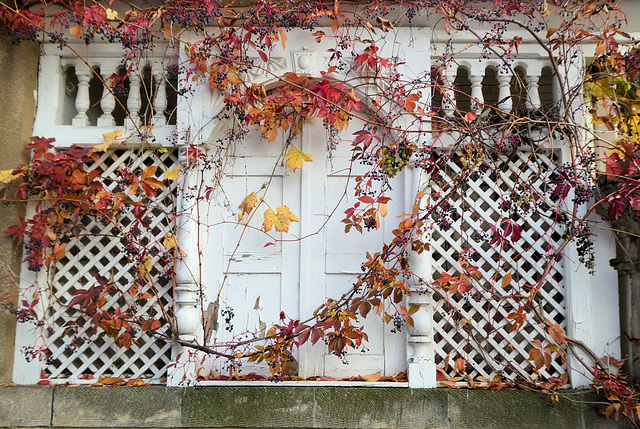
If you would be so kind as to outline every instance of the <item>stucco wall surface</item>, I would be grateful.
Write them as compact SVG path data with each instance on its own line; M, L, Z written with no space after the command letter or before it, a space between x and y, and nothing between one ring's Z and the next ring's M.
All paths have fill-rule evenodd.
M29 143L35 114L35 100L34 95L38 65L38 44L23 42L19 45L11 44L8 36L0 32L0 170L11 169L28 162L28 153L24 148ZM21 252L3 232L11 225L16 223L16 216L19 212L17 206L7 205L0 205L0 277L8 275L10 270L19 276ZM0 310L0 383L10 382L13 363L15 326L16 318L6 311ZM5 296L12 287L15 279L5 277L0 282L0 298ZM15 300L15 288L10 293Z

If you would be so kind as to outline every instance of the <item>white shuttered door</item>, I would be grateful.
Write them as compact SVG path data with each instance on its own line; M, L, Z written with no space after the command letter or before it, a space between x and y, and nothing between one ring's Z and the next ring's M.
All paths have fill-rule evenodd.
M378 230L344 233L344 210L355 203L354 191L355 175L365 171L365 167L358 164L350 171L352 133L362 128L363 122L352 120L351 126L332 138L319 121L305 124L303 131L292 143L304 152L312 155L314 159L295 172L277 162L285 143L282 137L271 143L254 132L232 148L222 185L209 209L209 234L203 256L206 261L203 272L208 301L213 302L220 291L221 303L217 341L223 341L254 332L277 323L281 309L291 318L307 319L327 298L337 299L354 285L367 252L380 251L384 240L390 238L390 232L397 224L396 213L391 211ZM392 374L404 370L406 358L404 332L393 334L374 311L364 321L370 340L364 351L350 351L345 360L328 354L326 345L320 340L314 347L306 343L298 352L299 375L307 377L320 375L342 377L375 373ZM289 233L270 233L278 242L261 232L264 211L270 207L275 210L285 204L301 221L292 223ZM248 223L249 229L235 223L242 199L252 192L258 192L263 186L268 187L263 201ZM399 176L390 195L398 208L404 206L403 179ZM268 368L247 364L243 370L268 374ZM230 324L224 323L230 309L234 313ZM219 286L224 278L225 283L221 291Z

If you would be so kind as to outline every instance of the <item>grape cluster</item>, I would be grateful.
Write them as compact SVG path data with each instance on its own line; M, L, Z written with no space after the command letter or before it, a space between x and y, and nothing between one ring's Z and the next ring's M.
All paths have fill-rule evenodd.
M408 164L414 149L415 145L407 143L405 140L398 144L399 145L394 144L382 147L381 155L380 166L390 179L391 178L395 177L399 171L400 171Z

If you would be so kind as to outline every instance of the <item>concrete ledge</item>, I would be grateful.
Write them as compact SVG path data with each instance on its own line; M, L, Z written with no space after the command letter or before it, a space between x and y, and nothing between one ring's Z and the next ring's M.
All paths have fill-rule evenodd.
M521 391L475 391L442 389L422 390L403 388L320 387L274 385L270 386L217 386L198 388L170 388L159 386L137 387L69 387L25 386L0 388L0 427L99 428L161 428L165 427L202 428L445 428L483 429L492 428L539 428L554 427L582 429L627 427L626 423L607 420L598 413L594 403L600 401L597 395L568 392L572 400L562 398L553 408L536 393Z

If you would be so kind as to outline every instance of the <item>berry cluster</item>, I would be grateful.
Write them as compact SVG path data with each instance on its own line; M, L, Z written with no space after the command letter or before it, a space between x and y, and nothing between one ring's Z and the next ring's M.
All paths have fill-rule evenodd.
M393 144L389 146L383 146L381 152L380 166L389 178L393 178L408 164L415 147L415 144L406 142L404 140L398 144Z

